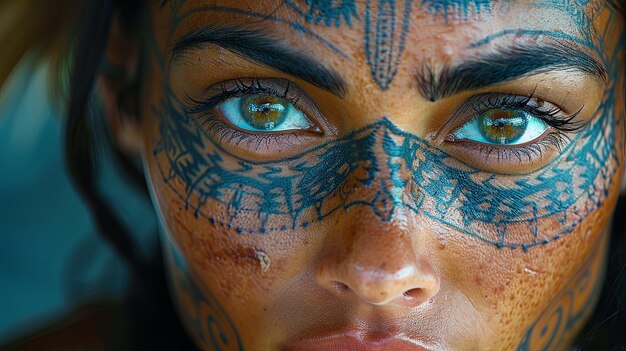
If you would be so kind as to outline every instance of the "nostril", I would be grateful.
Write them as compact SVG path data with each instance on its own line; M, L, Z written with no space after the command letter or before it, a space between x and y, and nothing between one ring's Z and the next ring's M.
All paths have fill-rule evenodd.
M404 292L403 295L406 299L410 301L422 299L425 297L425 293L424 289L417 288L413 288Z

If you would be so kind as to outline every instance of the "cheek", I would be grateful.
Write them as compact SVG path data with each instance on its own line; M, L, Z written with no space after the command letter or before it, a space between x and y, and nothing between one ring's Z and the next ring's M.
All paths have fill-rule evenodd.
M281 250L294 245L294 240L281 240L280 235L273 234L263 235L253 235L239 232L227 224L228 218L227 210L218 203L208 203L203 206L203 212L198 212L189 207L187 202L178 195L186 186L176 179L165 182L161 179L153 180L154 190L165 227L171 240L176 243L189 265L195 269L202 280L209 283L214 291L225 294L236 303L247 304L257 290L267 290L281 273L280 267L284 267ZM233 279L233 277L246 277L246 279Z
M144 110L153 112L143 116L146 139L145 144L144 167L149 179L154 203L162 222L164 252L177 251L184 269L170 257L168 267L172 288L180 314L197 343L211 349L216 348L207 343L214 329L206 321L214 318L221 329L228 330L236 325L234 332L245 346L265 350L267 345L258 344L273 337L267 327L271 323L257 323L260 319L266 317L268 306L276 305L275 301L290 278L308 270L304 266L308 261L303 250L308 244L307 237L315 237L311 234L312 228L299 228L297 237L287 230L285 221L279 220L263 222L256 213L239 212L234 216L233 207L214 200L208 202L202 195L211 188L193 181L199 179L194 168L194 161L204 161L199 157L190 157L189 150L209 153L203 145L180 144L195 139L183 132L195 132L178 128L176 134L167 135L173 130L167 128L168 119L180 118L174 110L161 111L163 98L157 84L151 80L158 81L158 74L146 78L146 94ZM273 230L261 234L262 223ZM251 201L244 201L246 205L252 205Z
M546 246L535 248L528 251L485 248L483 243L466 243L462 246L448 243L444 252L448 258L443 266L447 269L444 274L454 286L462 292L480 312L493 334L489 340L489 345L496 345L494 349L514 349L520 346L529 346L528 350L549 349L555 345L566 345L579 331L593 309L602 284L611 211L617 195L607 198L606 204L587 216L571 234ZM560 224L555 218L552 225L558 229Z
M164 175L162 154L148 158L146 164L150 174L154 198L166 232L162 238L164 245L178 248L180 255L190 271L188 279L200 287L206 299L215 300L208 306L219 306L226 316L221 318L235 325L242 341L247 347L256 345L261 349L268 347L262 342L276 338L276 328L269 327L277 321L269 320L266 324L257 321L267 319L275 305L289 305L289 301L280 301L285 288L297 277L302 276L304 272L310 272L311 250L316 244L309 239L324 237L311 229L300 228L296 233L289 230L250 234L240 232L231 223L228 207L216 201L210 201L202 206L202 211L195 211L183 195L188 186L178 178L168 179ZM192 330L200 344L204 342L206 331L212 329L204 327L196 328L194 324L203 323L202 317L220 315L210 308L200 307L188 293L182 292L179 284L173 283L173 287L177 292L177 302L183 320L190 320L188 330ZM260 221L256 215L239 214L236 223L245 223L250 228L260 227ZM170 270L176 264L169 262Z

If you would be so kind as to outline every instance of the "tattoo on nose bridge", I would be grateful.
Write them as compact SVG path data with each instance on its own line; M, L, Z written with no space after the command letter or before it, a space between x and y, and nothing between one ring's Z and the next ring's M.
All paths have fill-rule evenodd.
M191 116L179 111L179 103L165 82L166 96L159 106L153 106L153 112L161 122L159 140L154 149L163 178L197 216L240 233L259 233L278 232L308 226L354 207L368 207L379 220L390 221L397 211L411 211L495 246L526 250L533 246L546 244L567 234L605 199L618 163L614 142L614 93L608 93L599 108L597 118L569 144L558 159L542 169L525 176L507 176L484 172L468 166L422 139L400 129L386 118L331 142L320 145L294 156L267 162L259 162L243 159L227 151ZM287 4L297 9L311 23L337 26L352 25L360 18L351 1L303 1L287 0ZM391 37L402 37L404 19L412 3L408 0L398 9L396 1L367 1L366 19L377 29L380 11L386 13L386 24L398 29ZM391 55L377 43L376 29L370 32L371 46L387 55L385 67L371 69L383 90L391 83L395 68L391 63L404 45L392 44ZM440 13L444 5L472 11L491 9L480 1L421 1L429 11ZM206 212L207 203L224 209L222 215ZM184 189L173 185L173 180L183 181ZM258 225L251 224L250 218L256 218ZM371 67L382 61L372 59ZM554 222L560 223L555 232Z
M601 116L573 140L556 161L531 174L523 176L506 176L480 171L466 165L420 138L402 130L386 118L341 138L318 146L294 156L266 162L258 162L241 158L229 152L200 126L194 118L179 111L174 97L170 94L154 112L162 122L160 129L161 139L154 150L165 182L179 179L185 186L184 192L172 187L195 215L207 218L211 223L228 227L240 233L264 233L306 227L339 212L358 206L367 206L380 221L390 221L398 210L410 211L447 225L459 231L500 247L527 249L532 246L546 244L569 232L592 210L603 202L618 162L614 145L612 101L606 100L601 107ZM212 215L206 208L206 204L224 208L227 216ZM558 220L563 230L554 231L554 220ZM255 217L258 225L251 225L250 216ZM547 231L541 226L550 223Z

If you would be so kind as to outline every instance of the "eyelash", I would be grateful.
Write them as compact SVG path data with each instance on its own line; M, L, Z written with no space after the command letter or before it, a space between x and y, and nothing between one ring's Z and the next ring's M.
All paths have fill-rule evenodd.
M584 121L575 121L582 108L570 115L564 115L562 109L554 105L548 109L529 104L535 100L533 93L528 96L502 94L480 94L473 97L459 110L462 115L469 115L465 122L477 117L489 109L498 108L524 111L541 120L554 130L549 132L538 141L528 145L504 146L499 146L468 141L462 142L478 145L479 151L486 159L496 151L498 163L502 160L516 159L521 163L526 159L531 163L533 156L541 158L544 150L553 146L561 152L564 146L571 141L568 133L576 133L587 125ZM303 94L293 87L289 81L284 81L285 87L279 87L275 84L269 84L257 78L251 78L248 83L241 79L221 83L219 87L220 93L205 100L197 100L187 94L187 103L181 106L183 111L189 114L197 116L200 125L209 133L216 136L221 143L231 143L236 146L243 142L254 143L258 151L264 143L265 147L298 141L299 135L303 131L288 131L272 133L253 133L235 128L225 122L213 112L219 104L230 99L256 94L280 97L285 99L296 106ZM233 84L233 88L227 88L227 84Z
M499 146L468 141L463 142L468 143L479 144L480 153L485 155L486 160L492 153L497 152L497 160L516 158L521 164L523 159L533 160L533 155L541 158L544 150L550 147L555 147L561 152L564 146L571 141L567 133L576 133L587 125L586 121L575 120L584 107L569 115L562 115L562 109L556 106L548 109L530 105L535 98L533 93L528 96L495 94L482 94L474 96L468 103L471 117L466 119L465 123L477 117L489 109L498 108L524 111L541 120L554 130L550 132L538 141L529 145Z
M300 100L300 94L297 92L291 92L289 88L293 88L290 82L286 80L284 88L280 88L275 85L268 84L256 78L251 78L249 84L240 79L234 81L221 83L219 88L222 92L206 100L199 100L187 95L187 103L181 107L185 113L198 116L199 124L209 133L217 136L220 142L225 142L232 143L236 146L243 142L255 142L257 151L265 142L266 146L272 143L284 142L284 138L297 139L302 131L288 131L272 133L253 133L235 128L224 122L216 115L212 112L219 104L233 98L254 95L264 95L280 97L285 99L296 106ZM235 85L230 89L225 86L230 83Z
M562 109L556 106L550 109L546 109L529 105L535 98L534 93L528 96L496 94L485 94L477 95L474 100L470 103L475 112L474 117L483 112L492 108L515 109L524 111L531 114L535 117L539 118L551 127L562 132L577 132L585 126L585 122L581 121L574 121L582 109L582 107L577 111L570 115L561 115Z

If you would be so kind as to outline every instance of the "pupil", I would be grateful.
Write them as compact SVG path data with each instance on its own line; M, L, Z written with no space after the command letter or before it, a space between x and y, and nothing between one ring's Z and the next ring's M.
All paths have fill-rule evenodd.
M528 118L524 113L512 110L492 109L483 113L478 120L481 134L490 142L498 144L509 144L514 142L520 138L525 132L528 125Z
M253 127L260 130L272 130L276 128L284 121L289 102L285 99L276 97L255 95L247 97L241 99L241 111L242 109L244 119Z

